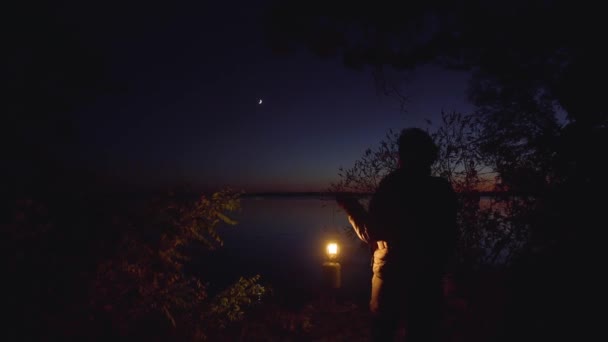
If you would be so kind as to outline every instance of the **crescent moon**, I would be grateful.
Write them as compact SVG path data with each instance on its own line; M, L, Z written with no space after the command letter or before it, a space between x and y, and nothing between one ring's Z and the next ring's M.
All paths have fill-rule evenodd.
M260 98L258 104L260 104L260 106L263 102L262 98L261 100Z

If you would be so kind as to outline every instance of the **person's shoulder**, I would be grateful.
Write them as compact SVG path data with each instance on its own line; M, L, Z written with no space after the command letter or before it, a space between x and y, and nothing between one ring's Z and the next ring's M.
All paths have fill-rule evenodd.
M376 191L376 194L381 193L383 193L394 190L400 182L397 170L391 172L387 174L382 178L378 184Z

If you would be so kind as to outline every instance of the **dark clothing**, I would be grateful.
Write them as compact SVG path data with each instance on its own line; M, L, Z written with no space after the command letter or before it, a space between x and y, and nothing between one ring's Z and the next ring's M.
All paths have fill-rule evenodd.
M373 328L373 336L378 340L390 340L389 336L394 336L400 317L405 320L408 341L432 341L431 334L438 329L441 299L441 280L449 259L455 248L457 232L456 221L457 204L455 195L449 183L444 179L405 169L400 169L384 177L370 203L369 214L364 232L359 236L365 236L372 247L377 245L379 249L375 251L372 284L372 302L377 300Z
M421 341L434 342L439 340L440 330L442 295L441 281L437 279L431 278L425 281L384 282L379 290L379 307L372 317L372 329L371 333L373 341L393 341L403 322L406 334L408 342Z
M390 250L386 257L386 264L382 273L384 279L393 278L402 274L402 270L433 270L438 272L443 271L448 258L455 247L457 230L456 225L456 216L457 206L456 198L449 182L442 178L417 174L406 169L400 169L385 177L381 182L376 193L372 198L369 208L369 222L368 233L372 241L387 241Z

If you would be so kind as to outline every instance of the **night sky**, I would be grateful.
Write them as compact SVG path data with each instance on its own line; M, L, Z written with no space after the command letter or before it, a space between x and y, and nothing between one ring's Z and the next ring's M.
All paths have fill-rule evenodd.
M346 68L339 57L324 59L302 48L289 55L277 55L265 41L262 26L265 3L209 2L185 5L166 2L162 5L112 5L102 3L98 6L71 4L55 9L55 17L83 37L85 44L99 55L112 90L98 93L90 103L77 109L76 124L84 156L101 174L142 185L184 182L209 187L228 185L248 191L322 191L337 178L338 166L349 167L369 147L376 146L389 129L398 130L407 126L429 127L425 119L435 122L441 110L467 111L472 109L465 96L467 74L424 67L410 74L402 90L409 100L403 113L399 101L380 92L369 69L359 71Z

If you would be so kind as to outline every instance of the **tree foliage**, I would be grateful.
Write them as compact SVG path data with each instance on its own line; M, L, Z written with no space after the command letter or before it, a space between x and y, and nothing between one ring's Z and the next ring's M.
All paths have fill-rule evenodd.
M513 101L517 106L535 106L545 111L557 103L564 110L569 118L590 125L604 124L608 115L602 105L601 90L593 85L606 79L608 72L605 53L596 49L594 44L602 29L601 19L595 16L593 5L574 7L563 1L529 1L521 0L505 2L463 1L400 1L389 0L377 2L372 6L339 1L330 3L313 1L290 3L276 2L268 15L266 29L269 45L280 51L290 51L303 44L322 56L337 55L343 58L345 65L359 69L368 66L377 71L387 67L405 71L430 62L444 67L471 71L476 76L471 88L474 100L487 105L487 100L497 100L503 104ZM492 99L487 97L487 89L499 96ZM540 111L528 111L528 114L537 115Z
M338 171L339 181L330 185L329 192L348 192L364 194L369 194L374 192L384 176L397 168L398 164L398 144L397 146L398 133L391 130L387 134L384 140L380 141L380 146L375 149L368 148L360 159L356 161L352 167L345 169L341 166Z
M6 303L16 323L10 333L35 339L41 336L62 338L69 337L88 339L106 338L169 339L184 339L203 338L222 326L217 322L227 322L242 318L246 309L265 294L266 288L259 285L259 276L239 280L229 289L218 295L208 293L206 279L191 275L186 269L194 244L211 251L223 244L216 229L222 225L236 225L230 214L240 209L239 194L228 189L196 197L175 193L155 197L152 201L145 198L123 198L85 191L80 196L66 189L64 194L54 197L50 202L39 196L17 200L6 210L11 219L2 222L4 263L16 278L8 283L14 298ZM224 308L221 303L226 299L233 304Z
M154 202L139 222L124 235L117 255L99 265L96 280L91 290L97 312L108 312L118 331L119 336L130 336L141 333L145 336L150 334L150 329L142 330L139 324L150 321L155 322L154 329L161 329L158 333L169 336L193 337L204 338L208 332L225 326L230 322L242 319L245 309L264 294L265 288L258 284L259 275L248 279L242 278L215 298L208 298L206 287L201 280L184 272L184 265L190 260L188 249L196 243L211 251L224 243L217 232L217 227L222 224L234 225L238 223L229 217L229 213L239 210L239 194L227 189L194 200L172 193L168 197Z
M486 127L476 114L446 113L441 114L441 121L435 130L430 133L439 148L439 158L432 166L432 174L448 179L458 196L460 206L458 212L459 242L457 259L460 264L476 267L487 265L502 265L510 262L513 256L522 250L529 234L530 214L534 204L534 198L497 195L481 198L481 193L489 191L503 191L503 178L496 162L503 150L497 151L487 148ZM330 185L330 192L373 193L383 177L397 168L398 162L398 133L390 131L376 149L368 149L361 159L357 160L351 168L340 169L338 181ZM522 168L526 166L514 163L509 166Z
M229 323L240 321L244 318L245 313L243 310L247 307L261 301L261 297L265 294L266 290L263 286L259 284L260 276L259 275L249 278L245 278L241 277L238 281L217 295L211 302L207 311L204 315L204 318L214 321L211 326L221 329L225 328Z
M595 149L607 148L608 113L603 102L601 85L608 77L608 65L605 51L599 51L594 44L602 28L593 5L573 7L562 1L513 1L500 3L477 1L454 2L450 1L387 1L376 2L373 6L339 2L308 1L304 4L275 3L268 16L266 30L270 46L282 51L290 51L303 44L322 56L334 55L341 56L347 66L361 69L369 66L377 76L389 69L410 70L425 64L433 64L450 69L467 70L471 75L469 97L476 107L476 119L483 127L484 149L493 160L487 160L484 164L492 164L501 175L503 185L512 190L533 193L547 193L547 182L578 181L606 186L604 174L608 171L605 166L596 162ZM383 87L392 90L391 82L383 82ZM567 120L561 124L557 119L558 114ZM585 18L580 25L574 18Z
M465 131L455 135L446 128L439 128L435 136L444 140L441 160L434 171L450 178L456 189L464 190L476 183L496 180L495 189L520 194L518 201L499 204L506 210L511 210L508 227L521 227L508 236L514 241L534 236L525 250L570 255L569 248L576 241L576 254L582 256L601 248L582 248L586 244L594 245L593 232L594 222L605 222L601 207L591 198L608 190L606 163L601 163L597 153L608 148L608 115L600 86L608 77L607 53L595 47L603 29L600 10L591 4L573 6L563 1L525 1L495 2L473 1L386 1L364 5L342 2L275 3L268 16L266 31L270 46L281 52L289 52L300 46L306 46L321 56L341 56L346 66L356 69L368 68L381 77L385 70L411 70L421 65L432 64L449 69L465 70L471 74L469 97L477 110L461 122L467 121ZM370 150L352 170L342 170L340 188L369 191L384 171L375 172L376 162L367 160L376 154ZM466 130L472 130L473 141L458 141L459 137L471 136ZM379 82L391 93L394 87L388 82ZM479 234L472 240L479 241L488 236ZM502 216L484 215L488 220ZM478 219L474 216L467 221L474 222ZM596 257L580 258L590 260Z

